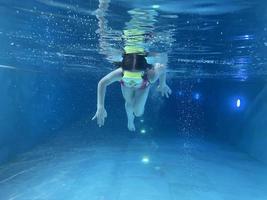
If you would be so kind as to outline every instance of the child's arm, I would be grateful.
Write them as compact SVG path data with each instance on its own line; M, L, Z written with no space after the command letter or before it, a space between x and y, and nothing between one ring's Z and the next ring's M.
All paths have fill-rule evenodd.
M106 90L106 87L112 83L121 79L122 70L123 69L119 68L118 69L111 72L101 79L98 84L97 97L97 107L104 107L104 103Z
M168 98L172 91L166 83L166 66L162 64L158 63L156 63L154 68L153 72L150 72L149 77L151 83L153 83L157 81L159 78L159 82L158 91L161 92L162 96L166 96Z
M163 65L161 70L160 68L158 74L159 72L159 86L163 86L166 85L166 67L164 66Z
M159 78L160 85L162 84L166 84L166 66L162 65L164 64L156 63L154 69L149 71L148 73L149 79L150 82L153 83L157 81Z
M170 96L172 92L168 85L166 83L166 70L164 70L164 72L159 75L159 84L157 90L160 92L162 96L166 96L168 98L169 96L169 94Z
M107 116L104 103L105 101L106 87L112 83L121 79L122 68L119 68L118 69L111 72L101 79L98 84L97 91L97 109L96 113L92 119L93 120L97 118L97 123L99 126L100 127L104 125L104 121Z

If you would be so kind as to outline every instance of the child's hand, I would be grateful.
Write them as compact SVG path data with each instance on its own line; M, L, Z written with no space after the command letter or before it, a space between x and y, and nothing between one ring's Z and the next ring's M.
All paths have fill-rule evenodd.
M166 65L160 63L156 63L155 65L155 69L159 74L163 72L162 71L166 70Z
M97 123L99 127L103 126L104 124L105 118L107 117L107 113L104 107L99 107L96 112L96 113L92 119L93 120L97 118Z
M159 85L157 89L161 94L162 96L166 96L168 99L169 95L171 95L172 91L171 90L167 84L162 84L164 85Z

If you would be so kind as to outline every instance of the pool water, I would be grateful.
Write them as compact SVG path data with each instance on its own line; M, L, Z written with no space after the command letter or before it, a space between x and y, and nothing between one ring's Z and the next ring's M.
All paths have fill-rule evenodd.
M265 200L267 196L267 153L266 149L267 107L267 66L267 4L262 0L209 0L193 1L157 0L151 1L101 0L29 0L25 2L17 0L6 1L0 0L0 143L0 199L7 200L148 200ZM152 85L143 116L136 118L136 132L128 131L124 103L119 83L114 83L108 87L105 102L108 115L104 127L99 128L95 121L91 120L96 110L97 83L105 75L117 67L113 64L120 61L126 45L143 50L148 53L147 59L148 63L164 63L167 67L167 83L173 91L169 99L163 98L156 90L157 84Z

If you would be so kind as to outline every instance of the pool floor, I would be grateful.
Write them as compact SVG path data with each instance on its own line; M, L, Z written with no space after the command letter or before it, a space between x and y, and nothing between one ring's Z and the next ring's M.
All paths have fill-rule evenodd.
M230 146L196 136L192 137L184 137L180 136L168 138L164 137L153 138L153 133L149 135L134 134L127 132L115 133L99 130L93 131L85 125L78 128L72 128L60 134L44 144L38 146L29 152L22 154L12 161L0 166L0 199L7 200L135 200L267 200L267 176L266 165L260 162Z

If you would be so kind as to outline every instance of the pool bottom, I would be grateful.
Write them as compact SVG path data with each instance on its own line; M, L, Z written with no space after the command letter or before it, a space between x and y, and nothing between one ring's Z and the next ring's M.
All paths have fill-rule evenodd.
M128 132L117 133L97 131L93 132L87 127L81 127L66 131L45 144L41 145L29 152L23 154L13 161L0 166L0 199L11 200L118 200L224 200L266 200L267 175L266 166L262 163L239 151L230 146L206 140L200 137L154 138L150 135L130 136Z

